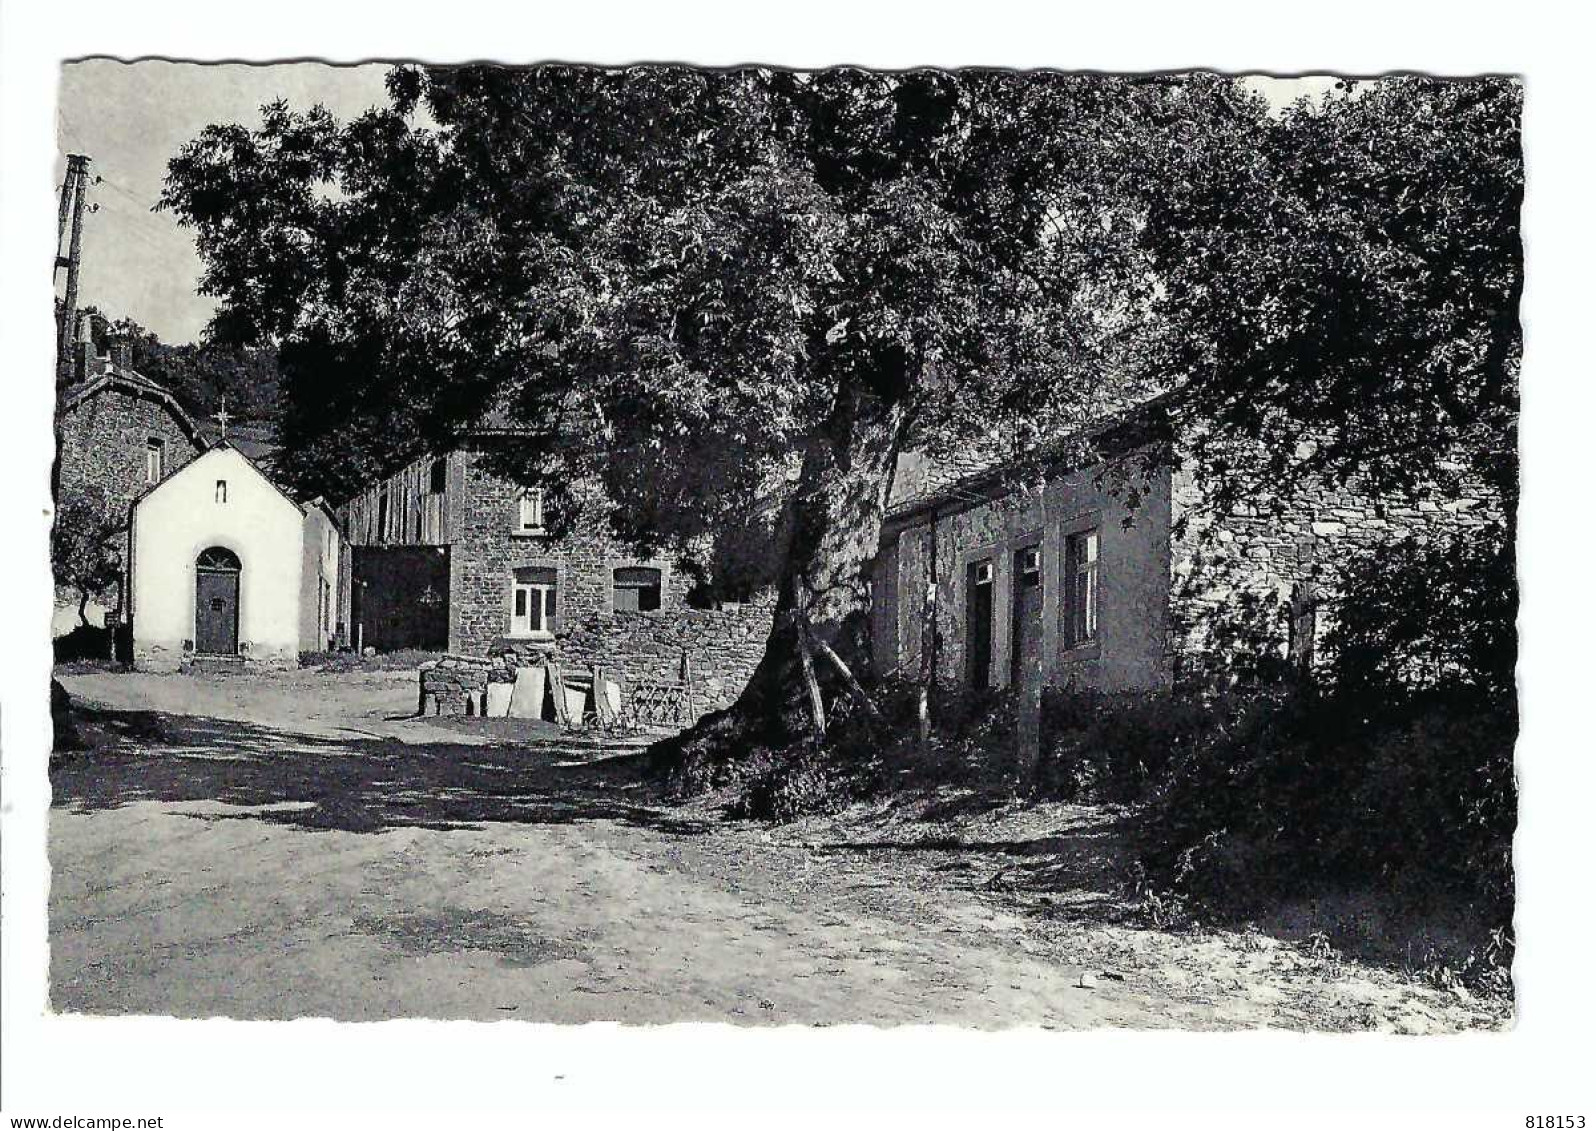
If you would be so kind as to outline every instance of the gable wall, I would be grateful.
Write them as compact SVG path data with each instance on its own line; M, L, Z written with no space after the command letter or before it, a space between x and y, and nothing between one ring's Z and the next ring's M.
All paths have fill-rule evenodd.
M1171 569L1172 647L1184 664L1227 651L1220 639L1233 632L1252 636L1251 651L1286 657L1292 594L1299 586L1312 597L1314 643L1330 628L1341 593L1341 571L1356 554L1411 537L1482 529L1503 519L1500 494L1481 482L1465 480L1460 488L1405 494L1375 492L1354 482L1344 486L1311 479L1282 498L1261 496L1222 515L1209 502L1204 470L1184 448L1175 475Z
M254 663L274 667L296 667L301 646L300 623L304 543L304 514L236 451L220 447L205 454L143 498L135 509L132 530L132 610L134 663L143 670L176 670L192 647L195 635L195 561L202 551L215 545L230 549L241 561L238 640L240 653ZM227 502L216 502L215 481L227 481Z
M165 444L165 474L169 476L196 457L199 451L167 408L153 398L140 397L113 387L105 390L61 414L57 423L60 495L64 498L92 491L108 493L119 512L127 513L136 498L151 486L146 481L146 442L159 437Z
M135 500L150 487L146 480L146 446L149 439L160 438L165 444L165 475L169 476L194 459L199 450L167 407L154 398L138 396L112 386L58 415L56 423L57 461L56 499L60 500L105 497L125 523ZM54 633L69 631L77 622L77 593L58 589ZM107 614L116 615L123 601L113 586L92 603L88 611L92 622L102 625Z
M369 546L392 545L447 545L453 540L456 522L454 501L461 497L463 456L459 453L420 458L347 500L338 508L343 528L352 545ZM433 465L441 459L445 464L445 491L432 493Z

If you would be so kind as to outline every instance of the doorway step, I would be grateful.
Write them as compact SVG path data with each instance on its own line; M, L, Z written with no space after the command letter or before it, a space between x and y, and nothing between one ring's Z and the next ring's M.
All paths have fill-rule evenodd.
M184 662L181 670L186 674L211 675L243 674L246 670L244 657L239 655L197 655Z

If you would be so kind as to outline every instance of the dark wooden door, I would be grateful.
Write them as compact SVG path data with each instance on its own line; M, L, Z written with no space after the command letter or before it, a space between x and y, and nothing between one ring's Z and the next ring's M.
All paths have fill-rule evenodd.
M1013 580L1012 685L1017 688L1039 685L1041 677L1042 625L1042 577L1039 546L1018 551L1015 555Z
M239 575L237 571L199 569L196 574L196 653L212 655L231 655L237 653L239 589Z
M971 687L975 689L990 688L993 627L993 570L991 561L981 561L970 564L967 570L966 585L967 600L966 625L967 668Z

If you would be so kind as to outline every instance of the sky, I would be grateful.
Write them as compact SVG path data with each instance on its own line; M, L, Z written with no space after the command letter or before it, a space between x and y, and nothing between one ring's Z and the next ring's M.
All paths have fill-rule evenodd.
M383 84L387 64L335 66L323 63L265 64L205 64L148 60L131 63L97 59L64 64L60 89L57 185L64 171L66 153L88 154L94 177L87 201L98 209L84 217L79 306L95 305L111 317L130 317L172 344L198 340L215 306L212 300L195 293L201 267L190 233L178 228L171 214L151 212L159 196L167 159L211 122L260 123L259 107L281 97L300 110L320 102L340 120L347 120L386 100ZM1304 93L1317 95L1329 87L1334 78L1265 79L1248 80L1279 108ZM58 294L65 278L58 272Z
M189 232L179 229L170 213L153 213L169 157L212 122L260 123L259 106L283 97L297 109L321 103L342 121L386 101L383 83L387 65L332 66L319 63L259 65L90 60L63 65L60 92L57 185L64 172L67 152L91 157L90 173L104 179L90 188L88 202L99 210L84 217L79 306L94 304L112 317L129 316L171 344L197 340L215 304L194 291L202 267Z

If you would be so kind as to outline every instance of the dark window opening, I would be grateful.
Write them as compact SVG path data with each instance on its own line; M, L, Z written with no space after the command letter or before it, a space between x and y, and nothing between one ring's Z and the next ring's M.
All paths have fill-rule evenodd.
M613 572L613 607L616 612L656 611L661 607L662 585L662 573L659 569L646 567L618 567Z
M445 492L446 486L447 462L443 459L437 459L431 464L430 473L430 492L434 494L441 494Z
M991 686L992 651L993 647L993 587L994 573L993 562L989 559L972 563L967 567L966 588L966 665L969 684L973 689L984 690Z
M1304 674L1311 672L1313 667L1317 632L1317 595L1312 583L1298 583L1291 592L1287 616L1288 632L1287 651L1288 657L1295 669Z

